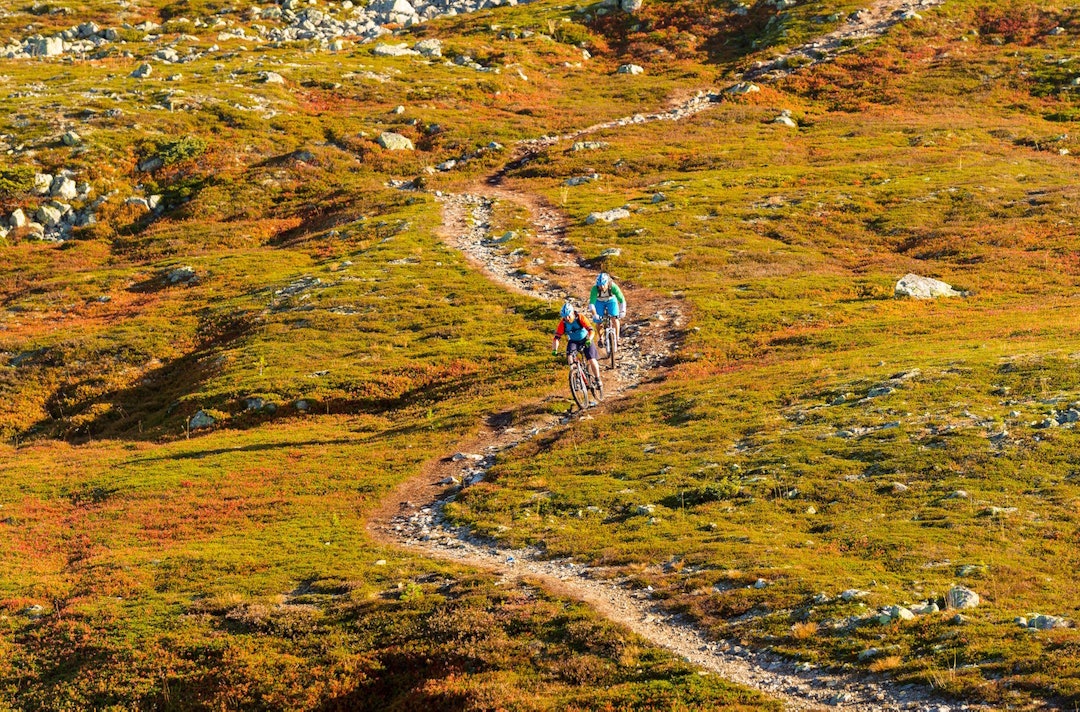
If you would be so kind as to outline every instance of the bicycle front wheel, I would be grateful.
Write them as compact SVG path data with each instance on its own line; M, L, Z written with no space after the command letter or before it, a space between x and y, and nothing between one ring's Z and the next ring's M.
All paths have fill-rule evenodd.
M572 396L579 409L583 410L588 407L588 389L585 377L579 365L575 364L571 366L569 373L569 385Z

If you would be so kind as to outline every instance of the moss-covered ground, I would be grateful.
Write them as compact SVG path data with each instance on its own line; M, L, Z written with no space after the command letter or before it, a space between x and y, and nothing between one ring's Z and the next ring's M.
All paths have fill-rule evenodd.
M101 59L0 60L0 213L42 204L25 190L27 173L69 170L107 199L64 245L39 243L14 230L0 244L0 540L0 708L680 709L761 708L764 699L696 671L574 604L521 585L375 544L364 532L365 517L390 489L473 432L483 415L547 395L562 376L545 354L556 308L500 290L439 241L436 190L454 190L504 164L511 143L661 107L836 26L858 3L757 4L744 16L724 2L649 3L636 19L545 1L431 22L401 39L442 38L446 57L467 54L499 74L417 57L374 57L369 46L261 45L183 23L165 24L163 39L207 54L140 80L128 74L160 47L136 32ZM543 194L571 217L568 237L587 258L618 246L608 268L630 288L643 287L682 298L691 317L672 373L595 416L503 455L490 480L467 491L451 514L492 538L621 569L714 632L821 665L873 669L993 705L1080 702L1078 630L1025 631L1012 618L1040 612L1077 619L1078 445L1074 424L1041 427L1080 400L1076 186L1076 13L1036 3L951 0L872 43L687 119L601 131L606 149L573 152L562 142L506 177L518 189ZM121 6L79 1L65 14L27 5L0 17L0 35L18 37L92 20L103 26L215 15L246 27L245 7L203 2ZM868 617L876 607L937 599L955 582L979 592L981 607L882 626ZM944 279L968 295L930 302L893 299L893 283L908 271ZM585 226L586 214L630 204L632 217L610 225ZM387 152L374 142L383 130L410 136L416 152ZM149 215L124 200L161 194L164 210ZM521 214L501 207L496 228L521 229ZM423 168L476 153L453 171L428 174ZM564 179L596 171L602 179L568 189ZM188 428L197 411L215 418L212 428ZM627 61L645 66L643 76L614 74ZM854 587L869 594L846 603L836 595ZM285 85L262 83L261 71L281 73ZM420 177L421 192L387 186ZM786 108L799 127L772 123ZM859 661L870 646L889 656Z

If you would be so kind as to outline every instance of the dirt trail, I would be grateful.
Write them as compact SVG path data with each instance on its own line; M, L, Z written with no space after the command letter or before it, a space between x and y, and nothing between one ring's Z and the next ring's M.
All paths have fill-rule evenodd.
M405 547L420 554L480 567L505 576L536 581L555 593L583 601L607 617L702 668L775 697L794 710L851 709L874 711L909 710L932 712L979 709L939 698L915 685L900 686L879 677L836 673L710 638L690 620L664 612L649 590L633 589L609 571L569 561L544 560L542 551L504 549L444 520L443 507L463 489L483 480L499 454L552 429L570 426L576 418L590 418L590 411L555 417L534 403L522 405L514 414L492 414L476 436L453 455L429 462L422 472L396 489L373 514L368 527L375 539ZM541 197L512 189L504 180L505 174L554 144L606 129L661 120L680 120L704 110L723 95L702 92L670 109L601 123L570 134L521 142L507 163L484 182L471 187L468 193L440 196L443 206L443 237L490 278L512 290L553 303L570 297L580 305L598 269L586 263L565 239L567 217ZM624 326L625 344L616 373L605 370L606 403L651 378L660 378L677 345L686 320L679 302L632 288L628 294L629 318ZM840 52L846 38L880 35L913 8L940 4L943 0L912 2L882 0L858 14L839 31L784 56L826 47L826 52ZM491 232L493 205L502 199L526 206L532 217L531 257L542 256L545 274L526 273L532 266L502 249ZM789 71L764 65L752 76L767 79L785 75Z

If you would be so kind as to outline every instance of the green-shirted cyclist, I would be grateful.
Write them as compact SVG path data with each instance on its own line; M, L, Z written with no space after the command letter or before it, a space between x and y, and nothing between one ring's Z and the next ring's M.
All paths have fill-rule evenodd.
M605 315L609 315L613 318L617 336L621 337L621 319L625 318L626 312L626 301L622 291L607 273L601 272L598 276L595 283L590 292L589 303L590 314L596 324L600 324Z

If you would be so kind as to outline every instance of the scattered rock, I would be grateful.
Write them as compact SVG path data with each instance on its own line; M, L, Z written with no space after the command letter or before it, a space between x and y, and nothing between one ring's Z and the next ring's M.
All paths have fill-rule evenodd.
M917 299L932 299L942 297L963 296L963 293L956 290L950 285L938 280L909 273L899 280L895 287L895 296L900 297L909 297Z
M636 505L638 506L634 509L636 515L651 515L655 509L655 505L651 504Z
M413 50L424 56L433 58L442 57L442 42L438 39L433 38L420 41L413 45Z
M598 180L601 176L597 173L593 173L587 175L571 177L564 181L564 185L574 187Z
M599 256L602 258L606 258L617 257L621 256L621 248L607 248L602 251Z
M385 44L378 44L371 52L376 56L386 56L390 57L407 56L418 56L422 53L409 47L404 43L395 45Z
M573 152L589 150L599 150L607 148L609 144L605 142L593 141L580 141L572 144L571 149Z
M847 589L840 594L841 599L848 602L868 596L870 592L856 589Z
M38 222L47 227L52 227L58 225L61 221L63 217L63 213L59 208L52 205L51 202L40 206L35 215Z
M585 221L587 225L592 225L599 222L610 223L627 218L631 216L630 212L624 208L618 208L602 212L595 212L588 215Z
M194 430L211 427L215 423L215 419L203 410L198 410L189 420L189 429Z
M133 78L141 79L150 77L153 70L151 65L147 63L142 63L129 75Z
M198 280L195 269L190 266L184 265L171 270L165 275L165 279L168 284L190 283Z
M736 95L743 95L760 92L760 87L751 82L740 82L725 90L726 93Z
M265 71L260 73L259 77L262 82L268 84L274 84L283 85L286 83L284 77L276 72L269 71Z
M408 138L400 134L392 132L383 132L377 140L378 144L385 149L394 151L403 150L414 150L413 142Z
M629 14L633 14L640 10L643 5L644 0L619 0L619 6L622 11Z
M618 74L638 75L644 73L643 67L635 64L623 64L617 70Z
M39 173L34 175L31 189L31 193L41 196L47 195L50 193L54 178L51 174L43 174Z
M1072 622L1062 617L1040 614L1032 614L1027 622L1027 627L1031 629L1044 630L1064 628L1072 627Z
M62 143L67 146L72 147L79 145L81 142L81 137L75 131L66 131L61 138Z
M782 125L791 128L798 128L798 124L792 117L790 111L784 110L775 118L772 123Z
M54 179L50 187L50 194L55 197L66 200L73 200L79 195L78 187L75 181L67 177L58 175Z
M138 167L139 171L144 172L152 172L161 168L164 164L163 159L157 156L154 156L141 162Z
M978 606L980 602L980 598L978 594L971 590L965 587L957 585L952 587L948 592L946 596L946 603L947 607L955 609L965 609L974 608Z

